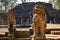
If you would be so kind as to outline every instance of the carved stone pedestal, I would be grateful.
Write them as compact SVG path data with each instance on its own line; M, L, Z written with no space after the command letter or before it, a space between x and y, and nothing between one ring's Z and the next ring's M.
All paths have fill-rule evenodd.
M32 40L46 40L46 37L44 36L34 36L33 34Z
M8 34L8 40L15 40L14 35L15 34Z

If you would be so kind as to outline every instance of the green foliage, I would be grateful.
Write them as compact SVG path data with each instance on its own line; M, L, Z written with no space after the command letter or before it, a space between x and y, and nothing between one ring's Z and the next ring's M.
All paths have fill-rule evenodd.
M5 11L1 10L0 9L0 14L3 13L5 13Z
M60 0L50 0L50 3L54 3L54 8L58 10L60 9Z

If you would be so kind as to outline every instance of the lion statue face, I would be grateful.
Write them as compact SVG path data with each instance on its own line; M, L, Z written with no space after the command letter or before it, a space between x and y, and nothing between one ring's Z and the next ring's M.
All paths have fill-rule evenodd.
M33 13L36 14L44 14L45 12L43 5L41 3L40 5L36 4L33 10Z

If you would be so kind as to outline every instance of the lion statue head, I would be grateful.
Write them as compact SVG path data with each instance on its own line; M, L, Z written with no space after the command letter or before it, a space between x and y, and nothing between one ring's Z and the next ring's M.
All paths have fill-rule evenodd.
M33 9L33 14L41 14L39 15L44 14L45 14L45 12L43 4L38 3L36 4L35 5Z

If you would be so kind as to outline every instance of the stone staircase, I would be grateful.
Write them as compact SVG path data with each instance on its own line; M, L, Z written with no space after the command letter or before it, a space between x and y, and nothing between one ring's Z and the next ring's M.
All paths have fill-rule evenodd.
M18 29L15 34L16 40L31 40L30 35L30 29Z
M33 31L31 27L30 29L26 30L28 29L22 31L18 30L20 31L17 30L15 36L16 36L16 40L30 40L34 37L30 35L34 35L30 32ZM50 30L50 34L46 34L45 37L46 35L46 39L44 40L60 40L60 34L57 33L60 33L60 31L55 31L57 30L54 31L50 29L48 30ZM48 31L47 30L47 32L48 32ZM55 33L57 34L54 34ZM20 35L20 36L19 37L19 35Z
M60 25L59 24L53 24L53 25L52 24L47 24L47 26L50 26L46 28L46 35L45 36L46 36L46 39L45 40L60 40L60 27L59 27ZM25 30L21 29L19 31L18 30L16 31L16 40L31 40L34 37L30 35L33 35L33 30L32 30L32 27L29 28L28 30L26 28ZM23 30L22 32L21 30ZM55 26L55 25L57 25ZM56 27L57 26L57 27ZM20 36L19 36L20 35ZM28 35L28 36L27 35Z
M15 34L15 40L30 40L34 37L30 35L33 35L33 32L32 27L28 28L17 28ZM55 25L59 25L57 26L58 27L54 26L55 24L51 25L53 24L48 25L50 24L47 25L50 26L46 28L46 40L60 40L60 28L59 24L57 24ZM2 36L1 40L4 39L8 40L7 36L8 38L8 32L5 32L4 36L5 35L4 37Z

